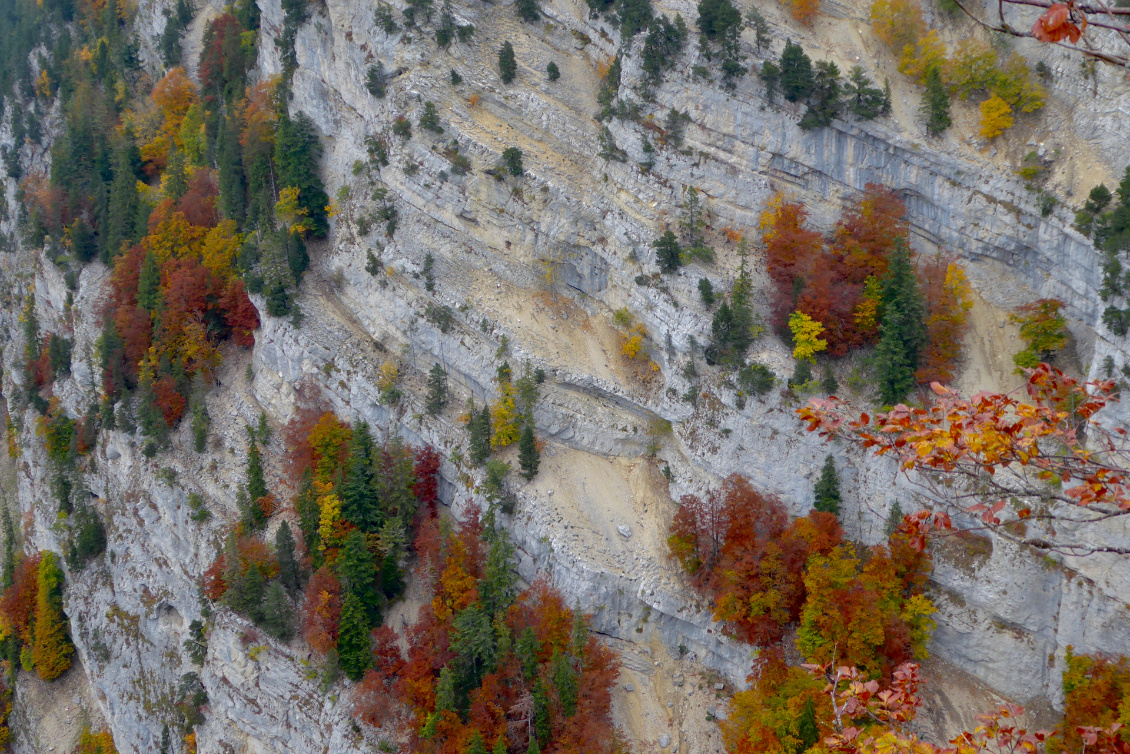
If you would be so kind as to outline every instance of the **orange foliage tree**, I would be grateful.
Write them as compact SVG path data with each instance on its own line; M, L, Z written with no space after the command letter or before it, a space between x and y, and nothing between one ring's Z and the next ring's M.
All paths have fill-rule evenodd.
M694 583L713 597L715 617L726 622L743 640L759 644L780 640L786 625L797 619L806 598L803 567L813 554L826 554L842 540L842 530L833 514L814 512L790 523L781 502L774 497L758 494L744 478L734 474L725 480L720 491L708 493L705 500L685 495L672 524L668 542L672 552L691 574Z
M1130 446L1125 429L1107 427L1099 414L1117 395L1113 379L1082 383L1043 363L1027 371L1026 401L1014 394L982 392L968 399L937 383L933 383L934 404L916 409L901 404L886 413L854 415L840 399L814 399L797 413L810 431L855 442L879 455L891 456L934 508L933 523L948 528L951 512L974 514L980 525L993 529L998 535L1038 549L1080 554L1099 552L1130 554L1130 548L1095 533L1087 527L1130 513ZM1070 518L1081 535L1057 531L1056 521ZM1037 500L1042 504L1038 513L1032 509Z
M52 680L70 668L74 648L69 635L69 624L62 608L62 590L63 572L59 567L54 553L47 551L42 554L37 574L38 582L35 613L34 636L31 652L37 674L44 680Z

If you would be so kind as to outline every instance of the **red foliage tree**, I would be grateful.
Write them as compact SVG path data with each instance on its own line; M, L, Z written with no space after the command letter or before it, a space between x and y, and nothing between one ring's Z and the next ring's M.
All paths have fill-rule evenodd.
M156 396L155 404L162 414L166 423L170 427L175 427L183 413L186 403L185 397L178 392L176 383L172 376L164 374L154 383L154 389Z
M905 219L905 206L894 192L880 185L869 183L856 203L847 209L837 225L832 244L832 254L836 259L845 281L861 286L869 275L880 277L886 272L889 255L899 238L908 238L909 227Z
M709 494L705 503L692 496L685 497L672 525L669 543L673 552L693 573L694 582L714 597L716 617L726 621L744 640L759 644L780 639L785 625L797 618L806 596L803 579L804 564L812 554L828 552L842 540L842 531L834 515L816 512L790 523L783 506L775 497L759 495L742 476L732 475L725 480L719 492Z
M191 225L209 228L214 227L219 221L219 216L216 205L219 194L219 189L216 175L213 170L200 168L196 170L188 182L187 190L178 203L177 208Z
M20 559L13 574L13 583L4 592L0 600L0 615L7 626L26 644L30 644L32 639L31 630L32 617L36 604L38 592L38 572L41 558L40 553Z
M221 552L203 574L203 589L207 597L211 600L216 601L222 598L227 589L228 585L224 577L227 566L225 554Z
M260 326L260 319L257 310L248 297L243 281L238 279L233 279L227 283L220 299L219 305L223 312L225 325L230 328L232 341L242 347L252 347L254 343L254 331Z
M303 636L312 649L323 657L332 649L336 648L341 606L341 585L337 578L328 567L324 566L313 573L306 587L303 611Z
M413 491L421 506L426 508L434 505L438 499L438 476L441 460L439 454L430 446L426 446L417 451L415 460L414 471L416 482Z

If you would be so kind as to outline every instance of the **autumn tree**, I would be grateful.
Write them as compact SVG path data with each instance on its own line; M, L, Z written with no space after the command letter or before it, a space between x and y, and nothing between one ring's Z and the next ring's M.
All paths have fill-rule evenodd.
M986 139L992 139L1012 127L1013 123L1012 108L1004 99L996 94L981 103L980 108L981 120L979 133Z
M1061 312L1064 304L1057 299L1042 299L1019 307L1009 318L1020 327L1020 335L1026 344L1025 348L1016 354L1013 359L1019 370L1033 368L1039 363L1052 361L1056 353L1066 345L1068 340L1066 319Z
M934 382L934 402L917 412L899 404L889 412L853 417L839 399L814 399L798 412L810 431L848 439L896 460L930 507L916 514L923 530L916 541L921 545L931 526L950 527L950 513L970 513L999 536L1034 548L1083 555L1096 552L1127 553L1125 546L1086 535L1088 528L1130 511L1130 489L1125 470L1130 468L1130 447L1122 435L1106 426L1097 414L1110 403L1115 387L1113 380L1097 380L1084 385L1045 363L1029 370L1024 402L1017 395L983 392L969 400ZM1078 537L1062 532L1056 525L1061 518L1073 521L1071 530L1085 533ZM1043 507L1039 514L1033 512L1036 501ZM1009 507L1009 500L1017 500L1020 508ZM1005 525L1024 520L1024 527Z
M42 554L38 569L36 602L34 617L34 642L31 649L32 657L38 676L46 681L55 679L70 667L74 648L70 638L68 621L62 609L63 572L59 567L54 553L47 551Z

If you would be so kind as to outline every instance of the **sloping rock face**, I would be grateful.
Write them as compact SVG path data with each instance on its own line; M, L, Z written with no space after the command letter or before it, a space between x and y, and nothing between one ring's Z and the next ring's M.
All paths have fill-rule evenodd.
M326 186L337 199L331 240L317 249L300 298L302 325L265 316L252 353L229 351L208 402L214 435L205 454L193 454L187 426L174 435L174 449L149 460L134 436L105 432L87 472L88 493L107 519L108 553L69 580L66 605L81 662L121 751L155 751L182 675L197 672L210 697L208 720L199 730L200 752L343 752L361 744L350 723L347 689L325 691L301 644L280 645L229 614L218 614L203 668L192 666L183 648L190 622L201 617L198 582L235 511L234 492L244 474L244 428L263 408L277 427L289 420L301 395L317 394L345 418L366 420L380 433L435 446L444 456L442 495L457 516L482 501L466 483L475 474L458 460L466 435L456 416L466 399L490 400L500 359L547 371L535 419L548 444L539 478L517 489L517 512L506 520L520 549L520 573L527 582L544 572L592 617L595 631L638 646L653 644L740 684L750 668L751 648L727 640L666 557L666 528L678 497L739 472L801 514L811 506L813 481L827 452L835 454L845 489L844 523L851 536L871 544L883 538L891 504L914 510L917 490L890 465L803 434L786 397L774 393L737 410L732 386L701 360L701 346L710 339L710 315L698 300L697 278L728 286L740 263L722 228L755 228L764 202L780 190L805 200L817 225L829 228L843 204L870 181L895 188L906 202L917 248L947 250L965 260L982 296L999 307L1051 295L1067 301L1083 368L1095 373L1105 356L1125 364L1126 348L1100 326L1099 259L1063 205L1043 218L1034 195L1007 169L957 139L926 142L896 81L896 119L801 132L796 111L766 100L761 85L747 76L733 93L684 74L699 62L691 50L644 110L660 123L670 107L690 113L684 150L643 151L647 130L624 120L606 124L626 161L600 158L596 68L614 54L615 31L574 0L544 4L545 24L522 25L509 6L473 2L452 8L459 22L475 24L474 42L439 52L426 33L384 35L366 2L330 0L299 30L291 110L309 114L324 137ZM948 546L937 553L934 585L940 612L933 652L1016 700L1059 699L1064 650L1120 652L1130 646L1130 574L1120 558L1048 560L996 539ZM43 330L75 333L75 367L56 392L72 415L82 414L98 387L98 306L109 273L96 263L83 271L72 307L61 274L38 249L1 254L4 395L18 390L22 297L32 293ZM1040 49L1056 74L1047 148L1070 148L1069 131L1091 140L1104 179L1130 161L1130 144L1117 136L1118 110L1128 88L1101 70L1103 88L1094 99L1068 58ZM20 445L15 491L28 547L58 550L50 468L30 410L14 414ZM685 186L705 196L719 260L657 282L652 239L677 217ZM835 25L860 26L865 10L833 3L815 31L801 34L768 8L776 40L790 35L847 68L862 54L878 79L884 64L872 39L834 36ZM625 306L648 329L658 372L640 372L621 357L610 313ZM263 0L259 73L268 77L281 69L273 39L283 24L278 0ZM400 140L389 128L399 114L416 121L425 101L439 104L444 132ZM447 369L454 397L436 418L423 414L424 377L435 362ZM388 359L400 364L405 398L398 408L381 406L377 369ZM784 376L792 370L788 348L767 334L750 354ZM494 54L504 40L514 42L521 72L514 86L500 85ZM380 187L400 213L392 239L369 220ZM511 145L522 149L526 175L500 179L485 173ZM367 67L378 61L398 75L383 101L364 88ZM387 139L391 165L367 167L366 136ZM151 41L161 27L161 3L141 4L141 23ZM189 518L188 493L202 494L214 516L204 524ZM456 176L445 153L455 140L474 168ZM623 93L639 82L638 55L624 59ZM1063 188L1084 185L1070 164L1056 174ZM661 10L694 19L693 5L663 2ZM427 253L433 257L435 291L426 290L422 273ZM451 325L438 326L428 307L450 307ZM550 84L542 73L551 59L562 68L562 80ZM766 284L756 252L746 260L761 287ZM221 8L204 7L188 39L198 39L201 21ZM24 163L41 167L48 154L28 151ZM156 64L146 40L141 59ZM277 457L269 471L283 485Z

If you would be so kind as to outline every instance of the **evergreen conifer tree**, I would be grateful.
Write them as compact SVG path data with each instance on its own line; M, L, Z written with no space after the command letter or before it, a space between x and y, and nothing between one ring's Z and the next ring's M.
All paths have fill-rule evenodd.
M428 414L434 416L442 410L447 401L447 372L436 362L429 373L428 384L428 391L425 402L425 407Z
M146 254L141 266L138 279L138 290L136 299L139 306L140 306L152 315L158 311L161 301L161 273L155 256L151 252Z
M531 735L529 740L529 744L527 750L527 754L540 754L540 749L538 744L537 735Z
M224 595L224 602L233 610L248 617L255 623L261 622L262 616L263 599L266 587L266 583L258 564L253 562L248 567L246 572L229 581L228 589Z
M531 23L536 23L541 14L537 0L517 0L514 7L518 15L524 22Z
M303 537L304 546L311 559L311 566L315 569L321 566L320 541L319 527L321 512L313 487L310 472L306 471L303 476L295 504L298 521L299 529Z
M354 530L346 538L339 554L336 566L337 574L344 590L357 596L372 625L379 623L378 594L375 586L376 570L372 556L368 549L366 536L360 531Z
M547 79L551 82L557 81L560 77L560 69L554 61L550 61L547 65L546 69L547 75Z
M572 717L576 710L576 706L578 690L578 682L577 673L568 657L560 652L555 652L550 662L553 684L556 689L563 713L567 717Z
M925 317L925 305L911 261L911 253L905 239L900 239L891 254L887 275L884 280L882 296L882 317L879 340L874 356L877 367L880 399L883 404L893 404L902 400L914 387L920 352L926 342Z
M538 663L537 658L542 648L536 633L532 627L527 627L519 634L515 649L523 677L527 681L531 680L536 676Z
M103 245L101 251L102 260L108 263L120 253L122 243L132 242L135 238L135 224L140 202L136 188L138 177L133 165L129 148L123 147L118 153L110 190L107 220L103 229Z
M301 587L301 575L296 556L296 543L288 521L283 521L276 534L276 554L279 565L279 581L290 594L296 594Z
M467 754L488 754L483 738L478 730L474 730L469 741L467 749Z
M780 72L779 76L781 88L786 99L791 102L803 101L812 94L815 84L811 60L800 45L788 39L780 59Z
M830 395L835 394L838 390L839 386L830 364L825 363L821 383L821 387L822 391Z
M927 131L931 135L936 135L946 130L952 123L950 112L950 97L942 82L939 66L934 65L927 71L924 82L925 86L921 107L921 111L925 118Z
M503 613L513 602L515 594L516 575L513 568L514 548L505 529L497 529L494 534L484 571L483 577L479 584L480 601L486 614L492 618Z
M280 111L275 138L274 158L279 187L297 187L299 191L298 201L300 206L306 210L311 235L319 238L325 236L328 230L327 207L329 200L318 171L318 165L323 150L313 123L303 112L293 119L287 114L287 108L283 107Z
M852 66L848 81L844 85L844 92L848 107L855 116L865 120L872 119L883 113L884 101L884 94L882 89L875 87L860 65Z
M829 454L826 458L820 477L814 487L814 510L838 515L841 498L839 481L832 455Z
M276 638L284 640L289 639L293 631L293 626L291 618L292 608L287 597L285 589L279 580L274 580L267 586L263 600L262 611L262 625L267 632Z
M652 245L656 249L658 262L663 273L672 273L682 265L681 255L682 251L675 234L670 230L666 230Z
M450 665L446 665L441 669L438 681L436 685L436 697L435 710L437 714L443 711L451 710L455 711L455 695L456 691L455 674Z
M383 522L383 518L372 467L373 444L367 423L361 421L353 430L344 471L344 478L341 485L342 517L366 532L378 531Z
M354 591L348 591L344 596L340 617L337 647L342 671L352 680L359 681L371 664L370 622L360 599Z
M238 125L233 115L230 114L221 121L216 147L216 161L219 173L218 180L220 192L220 207L227 218L235 221L238 226L242 226L246 213L246 189L239 135Z
M498 736L492 749L491 754L507 754L507 750L506 735L503 733Z
M513 82L517 73L517 66L515 54L512 44L506 40L499 51L498 56L499 72L501 80L504 84L509 84Z
M537 449L532 415L528 415L525 420L522 432L519 441L519 461L523 476L530 482L537 474L540 463L540 453Z
M818 61L815 65L814 82L809 107L799 124L803 129L810 129L829 126L838 113L840 105L841 86L839 82L840 71L836 65L829 61Z
M470 460L477 466L481 466L489 458L491 451L491 420L489 406L485 404L480 412L476 413L472 407L471 418L469 423L470 435Z
M807 751L819 742L819 734L816 720L813 700L810 696L806 700L797 723L797 737L800 741L799 751Z
M889 511L887 522L886 533L888 538L895 533L902 521L904 514L899 501L895 500L892 504Z

